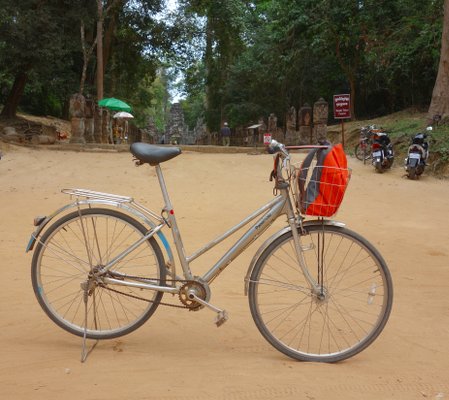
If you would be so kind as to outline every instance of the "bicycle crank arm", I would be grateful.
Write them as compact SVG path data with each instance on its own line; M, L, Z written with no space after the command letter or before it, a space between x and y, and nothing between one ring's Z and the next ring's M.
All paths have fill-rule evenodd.
M228 320L228 313L224 310L222 310L216 307L195 295L194 293L189 293L188 297L192 300L201 304L204 306L209 308L217 313L216 319L215 320L215 324L219 327L223 324Z

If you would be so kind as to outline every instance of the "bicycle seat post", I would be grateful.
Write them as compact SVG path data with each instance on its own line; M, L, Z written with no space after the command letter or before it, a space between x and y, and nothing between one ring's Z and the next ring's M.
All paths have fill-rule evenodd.
M187 279L192 279L193 277L189 266L186 259L186 255L182 241L181 235L177 224L172 204L171 203L167 189L160 164L156 164L155 168L164 201L164 207L163 211L167 212L167 216L172 232L173 238L184 274Z

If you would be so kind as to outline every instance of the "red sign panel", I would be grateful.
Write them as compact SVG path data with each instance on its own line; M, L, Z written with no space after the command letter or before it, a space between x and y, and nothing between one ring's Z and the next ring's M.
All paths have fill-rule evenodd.
M267 133L263 136L264 141L264 145L269 145L271 142L272 138L271 134Z
M350 104L350 94L338 94L340 95L335 95L333 96L334 104L334 119L350 119L351 117Z

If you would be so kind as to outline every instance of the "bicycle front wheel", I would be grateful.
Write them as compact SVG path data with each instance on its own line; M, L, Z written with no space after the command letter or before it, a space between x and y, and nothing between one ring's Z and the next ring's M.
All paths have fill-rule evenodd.
M111 209L92 208L73 212L63 217L50 226L40 239L36 247L32 262L32 283L35 294L41 306L48 316L59 326L73 334L94 339L109 339L125 335L135 330L151 317L161 300L163 293L126 286L112 286L92 277L95 273L145 235L148 230L141 224L129 216ZM124 281L143 281L151 278L150 283L164 285L166 275L162 253L154 238L150 238L135 249L127 254L110 269L108 275Z
M313 225L304 227L304 235L300 231L303 262L316 284L312 286L305 277L296 255L292 233L288 232L273 241L261 255L252 272L249 285L249 304L253 318L259 330L268 342L281 352L295 359L304 361L335 362L351 357L368 347L377 337L383 329L388 319L392 305L393 290L391 277L385 262L376 249L361 236L345 228L327 225Z

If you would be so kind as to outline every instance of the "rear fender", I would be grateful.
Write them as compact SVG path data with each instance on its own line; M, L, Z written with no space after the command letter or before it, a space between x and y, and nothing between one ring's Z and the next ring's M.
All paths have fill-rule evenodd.
M244 280L244 293L246 297L248 294L248 288L251 274L257 262L262 254L273 241L277 239L281 236L291 231L291 227L288 226L275 233L264 242L259 248L255 254L249 266L246 274ZM345 224L340 222L329 220L312 220L308 221L303 221L301 226L305 227L315 225L330 225L343 228ZM298 224L298 230L300 227Z
M110 201L108 200L100 200L91 199L87 200L80 200L66 205L57 210L50 215L43 218L32 234L30 239L26 248L26 253L33 249L36 242L50 221L60 214L65 214L75 208L77 209L84 206L106 206L119 208L137 218L142 223L152 229L156 228L156 224L142 212L129 205L127 203ZM156 233L156 235L165 251L169 264L170 274L175 276L175 267L173 255L170 245L164 234L160 231Z

